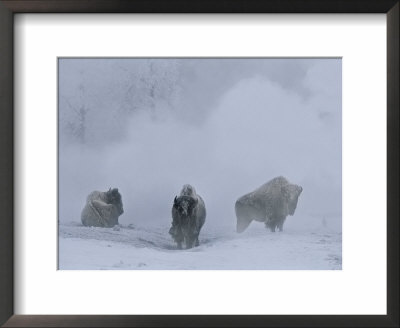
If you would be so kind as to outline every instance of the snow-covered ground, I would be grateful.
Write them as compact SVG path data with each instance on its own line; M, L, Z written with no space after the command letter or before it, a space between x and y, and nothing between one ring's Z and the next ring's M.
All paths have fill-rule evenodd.
M310 231L301 231L289 228L281 232L272 233L265 229L262 224L253 223L248 230L241 234L236 233L231 227L221 227L210 229L202 229L200 236L200 246L187 250L178 250L168 233L169 226L143 227L130 225L111 228L103 228L85 227L76 222L59 224L59 269L64 270L152 270L156 269L169 270L178 270L182 269L191 270L222 270L226 269L235 270L342 270L342 233L323 227Z

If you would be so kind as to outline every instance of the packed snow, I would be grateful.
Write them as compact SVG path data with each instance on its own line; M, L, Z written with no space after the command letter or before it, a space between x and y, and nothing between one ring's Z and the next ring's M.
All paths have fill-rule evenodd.
M91 270L241 270L338 270L342 269L341 233L323 226L313 231L286 229L282 232L272 233L265 229L263 224L255 223L247 230L240 234L236 233L232 227L219 227L215 229L204 228L200 234L200 246L185 250L178 250L168 232L168 224L149 228L137 227L131 224L126 226L120 225L113 228L86 227L76 222L59 224L59 269L64 270L84 269Z

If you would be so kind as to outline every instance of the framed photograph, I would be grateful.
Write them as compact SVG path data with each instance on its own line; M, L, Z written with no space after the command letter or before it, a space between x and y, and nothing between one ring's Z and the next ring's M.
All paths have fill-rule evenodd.
M58 210L58 270L342 270L341 167L342 163L341 92L341 58L192 58L67 58L58 58ZM95 190L103 185L113 186L103 191ZM294 160L298 163L300 174L293 165ZM282 232L285 226L285 237L275 231ZM309 191L302 195L303 188Z
M1 1L1 103L2 113L1 204L4 211L1 220L0 323L7 326L210 326L322 327L327 326L398 326L398 234L399 76L398 55L399 1L353 1L345 4L335 1L301 2L290 0L281 2L182 3L93 1L84 3L61 1Z

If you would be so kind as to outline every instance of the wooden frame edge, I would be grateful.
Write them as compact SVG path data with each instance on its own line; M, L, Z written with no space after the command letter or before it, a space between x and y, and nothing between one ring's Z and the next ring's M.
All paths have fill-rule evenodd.
M11 316L14 311L14 304L13 289L14 280L13 272L13 217L14 188L13 179L14 174L13 167L13 156L14 152L13 145L13 124L14 120L13 115L13 13L0 2L0 118L0 147L1 151L0 162L0 206L1 210L0 223L0 324L2 324L6 318Z
M399 0L280 0L261 1L249 0L214 1L209 0L197 1L171 0L167 5L165 0L97 0L87 1L65 0L0 0L0 109L1 113L0 128L0 148L2 152L0 159L0 205L2 212L0 219L0 325L7 327L133 327L160 326L193 327L205 326L262 327L399 327L399 286L398 282L399 266L399 155L400 144L399 139L399 7ZM92 316L14 315L13 296L14 273L13 266L14 172L14 157L13 72L13 14L18 13L41 13L52 12L70 13L91 12L95 13L106 12L114 13L118 12L199 13L328 13L387 13L387 60L388 110L387 125L388 133L387 156L388 182L387 186L388 232L388 285L387 294L388 314L383 316L268 316L268 323L263 316Z

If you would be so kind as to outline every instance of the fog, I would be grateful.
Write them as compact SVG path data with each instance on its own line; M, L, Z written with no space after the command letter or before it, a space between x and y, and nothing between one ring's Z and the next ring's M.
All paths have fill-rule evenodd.
M234 206L236 199L279 175L283 175L291 182L303 187L295 215L287 220L288 228L299 229L323 223L341 230L342 168L341 59L90 59L59 59L59 220L63 222L80 221L80 214L88 194L94 190L104 191L116 186L121 193L125 211L119 220L120 224L141 226L170 225L172 201L184 184L190 183L204 199L207 211L205 229L221 226L235 227L236 220Z

